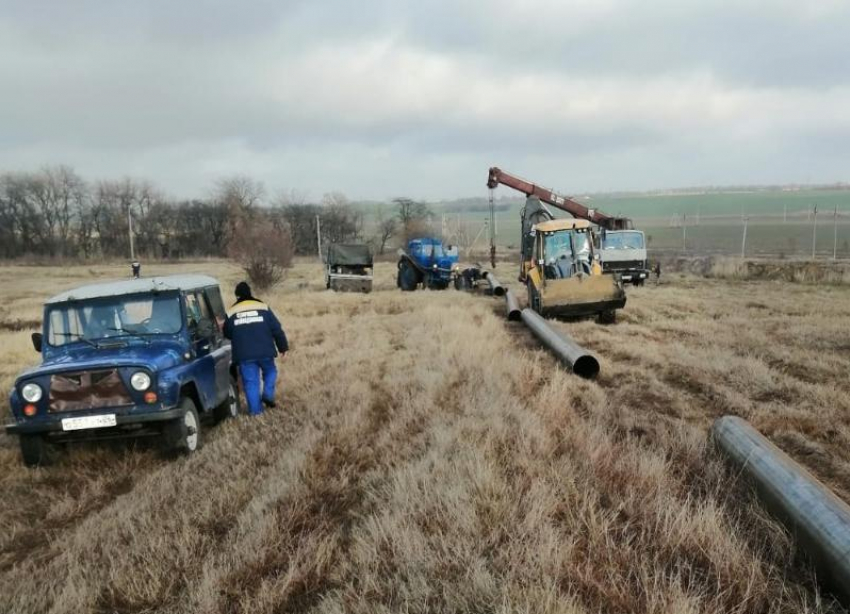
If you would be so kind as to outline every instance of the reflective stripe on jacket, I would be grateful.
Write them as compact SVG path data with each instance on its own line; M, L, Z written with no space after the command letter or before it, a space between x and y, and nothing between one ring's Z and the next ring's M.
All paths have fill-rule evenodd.
M270 308L265 304L255 299L246 299L239 301L228 310L228 316L224 326L224 336L232 340L232 361L236 363L275 357L279 351L284 352L288 351L288 341L279 321Z

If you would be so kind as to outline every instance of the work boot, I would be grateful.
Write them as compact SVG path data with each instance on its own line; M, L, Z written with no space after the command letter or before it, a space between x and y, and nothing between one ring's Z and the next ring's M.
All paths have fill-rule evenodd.
M273 399L269 399L263 398L262 403L265 407L270 408L276 408L276 403Z

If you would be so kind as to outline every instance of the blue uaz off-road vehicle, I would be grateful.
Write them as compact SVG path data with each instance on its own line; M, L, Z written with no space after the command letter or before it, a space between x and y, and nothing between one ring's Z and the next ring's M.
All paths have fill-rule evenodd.
M9 398L13 420L5 431L19 436L23 461L28 467L44 463L54 443L83 440L148 435L160 436L168 448L190 453L200 448L202 420L218 421L239 414L238 390L231 372L231 347L221 332L226 315L217 280L200 274L137 279L89 285L59 294L45 303L43 333L33 333L33 344L43 357L42 364L19 375Z

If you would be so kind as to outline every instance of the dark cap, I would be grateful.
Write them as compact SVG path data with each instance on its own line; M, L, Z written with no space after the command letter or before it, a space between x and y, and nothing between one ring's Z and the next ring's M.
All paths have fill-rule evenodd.
M245 299L251 297L252 292L250 287L248 283L244 281L237 283L235 290L235 296L239 299Z

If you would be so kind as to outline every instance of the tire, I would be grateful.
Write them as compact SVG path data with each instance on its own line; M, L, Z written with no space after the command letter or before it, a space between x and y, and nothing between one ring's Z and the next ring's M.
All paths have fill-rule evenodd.
M406 260L402 260L399 264L399 285L403 291L415 291L419 282L419 275L415 268Z
M50 446L42 435L36 435L22 434L20 437L20 445L22 460L25 466L30 467L35 467L49 464L50 460Z
M598 322L601 324L616 324L616 310L608 310L599 313L598 318Z
M191 398L184 397L179 406L185 410L184 416L168 423L164 429L165 444L168 450L184 454L191 454L202 448L201 423L195 404Z
M237 383L232 379L229 385L228 394L224 402L215 408L213 413L215 422L218 423L229 419L233 419L237 417L241 411L241 400L239 396Z

